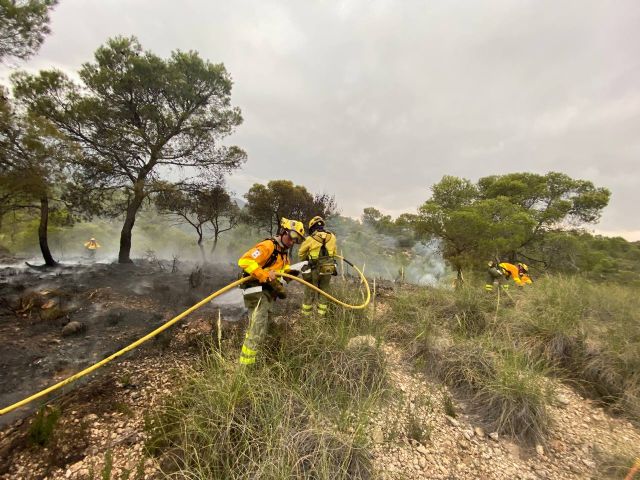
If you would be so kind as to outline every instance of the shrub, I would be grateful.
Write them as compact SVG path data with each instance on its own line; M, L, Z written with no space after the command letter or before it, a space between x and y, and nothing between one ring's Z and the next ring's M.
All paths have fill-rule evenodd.
M43 406L39 410L32 422L29 428L28 436L30 441L35 444L43 446L49 442L53 435L57 423L61 414L60 410L56 407Z
M470 411L481 416L493 430L527 441L539 441L544 438L548 430L550 418L546 407L553 399L553 391L538 365L533 364L523 355L495 344L495 339L485 337L477 340L467 340L458 342L444 352L438 370L440 377L448 384L470 399Z
M336 432L297 388L283 382L267 368L259 368L246 372L236 370L219 358L211 356L201 372L192 374L187 384L152 422L150 428L152 435L150 447L162 447L171 459L171 468L183 477L204 478L369 478L372 474L371 463L362 438Z

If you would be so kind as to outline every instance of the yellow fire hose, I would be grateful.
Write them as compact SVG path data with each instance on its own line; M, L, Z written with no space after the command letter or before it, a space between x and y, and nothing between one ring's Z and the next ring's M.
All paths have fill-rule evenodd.
M253 277L246 277L231 283L215 292L189 308L146 335L120 350L79 372L55 384L9 406L0 409L0 416L10 412L61 388L85 376L126 353L138 347L143 343L156 336L176 323L191 313L205 305L218 296L251 279ZM323 295L333 302L345 308L354 309L363 309L368 305L371 296L368 283L363 273L354 265L343 259L357 271L366 289L366 297L364 302L359 305L349 305L332 296L306 281L295 276L285 273L277 273L277 275L291 279L299 282Z

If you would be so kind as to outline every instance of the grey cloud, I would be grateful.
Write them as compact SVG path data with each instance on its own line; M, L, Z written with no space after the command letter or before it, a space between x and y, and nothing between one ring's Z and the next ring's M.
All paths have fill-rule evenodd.
M214 62L224 62L234 79L234 102L242 108L245 122L230 140L248 150L249 160L244 170L230 179L231 186L240 194L255 180L289 178L316 191L334 192L344 214L357 216L366 205L394 214L413 210L429 196L428 187L447 173L471 178L523 170L541 172L559 170L610 188L614 195L598 229L640 239L640 218L635 213L640 194L637 163L640 145L640 3L630 0L614 2L598 1L396 1L221 1L62 0L53 17L53 34L27 68L36 69L53 65L75 71L108 36L136 34L145 47L165 56L173 49L195 49Z

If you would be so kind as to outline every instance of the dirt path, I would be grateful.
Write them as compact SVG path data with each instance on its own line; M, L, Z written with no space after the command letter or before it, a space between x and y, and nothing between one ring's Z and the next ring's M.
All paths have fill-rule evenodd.
M445 400L452 397L446 387L416 372L402 359L401 348L389 345L383 347L387 355L394 387L400 392L397 399L377 413L372 422L371 434L374 445L374 463L385 479L427 478L432 479L575 479L598 478L596 468L598 452L606 452L621 445L640 446L640 430L624 419L614 418L592 402L581 397L568 387L560 385L557 405L551 407L553 425L546 445L524 447L511 440L483 430L478 419L466 414L464 403L453 402L458 415L454 418L445 415Z

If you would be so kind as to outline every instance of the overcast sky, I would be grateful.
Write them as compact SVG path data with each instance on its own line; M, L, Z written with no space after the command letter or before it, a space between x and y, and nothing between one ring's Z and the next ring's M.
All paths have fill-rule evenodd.
M363 208L372 205L391 215L414 211L429 195L429 187L447 173L475 180L482 176L519 171L561 171L611 189L614 195L596 230L608 234L620 234L631 240L640 240L640 177L640 1L559 1L349 0L345 1L61 0L52 17L52 33L37 56L21 67L31 70L54 67L75 72L109 36L136 35L145 48L165 57L172 49L196 50L213 62L223 62L234 79L233 103L241 108L245 121L229 140L249 153L245 167L228 181L232 189L242 195L252 183L287 177L312 191L334 193L344 215L359 216Z

